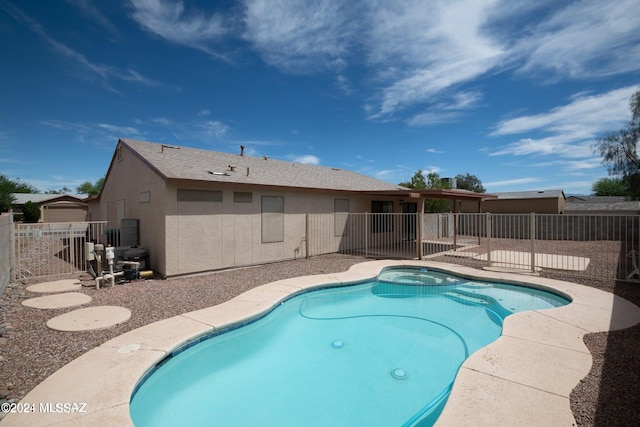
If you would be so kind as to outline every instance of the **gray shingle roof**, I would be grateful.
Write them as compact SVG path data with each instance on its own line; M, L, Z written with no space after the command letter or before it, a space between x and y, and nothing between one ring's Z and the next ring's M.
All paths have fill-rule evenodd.
M120 139L120 142L131 149L162 176L167 179L179 179L212 182L246 184L314 189L322 189L346 191L380 191L406 189L400 186L343 169L297 163L286 161L234 154L127 139Z
M624 196L569 196L567 199L568 202L581 203L615 203L627 201Z
M568 202L565 207L565 212L578 211L626 211L635 213L640 212L640 201L620 201L618 202Z

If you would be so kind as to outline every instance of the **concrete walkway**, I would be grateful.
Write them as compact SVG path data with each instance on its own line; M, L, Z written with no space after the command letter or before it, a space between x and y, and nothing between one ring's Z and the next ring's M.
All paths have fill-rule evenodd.
M553 290L569 297L573 301L568 305L558 308L523 312L506 317L502 336L489 345L475 352L464 362L457 375L451 394L436 426L573 426L575 422L570 406L569 393L591 369L591 356L583 341L583 336L588 333L628 328L640 322L640 308L618 296L591 287L538 277L486 271L430 261L372 261L355 265L347 272L287 279L254 288L222 304L159 321L121 335L86 353L60 369L27 394L22 401L36 405L49 402L83 403L82 411L9 413L3 422L12 426L132 426L129 409L132 393L145 374L178 347L201 336L247 321L267 313L291 295L329 285L341 285L376 277L383 268L393 266L417 266L444 270L472 279L497 281Z

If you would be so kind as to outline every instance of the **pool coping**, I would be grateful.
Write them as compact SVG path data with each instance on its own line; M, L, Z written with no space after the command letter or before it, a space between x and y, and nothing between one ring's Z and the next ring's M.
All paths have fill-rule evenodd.
M570 392L590 370L593 358L581 339L588 333L621 329L640 323L640 308L628 301L608 292L569 282L504 272L488 271L431 261L378 260L360 263L343 272L284 279L254 288L222 304L168 318L125 333L89 351L58 370L37 386L20 401L21 409L28 413L9 413L0 424L16 426L84 426L133 426L129 411L130 398L140 379L162 359L190 341L263 315L292 295L317 288L343 285L376 277L383 268L394 266L418 266L443 270L472 279L487 279L548 289L570 296L572 303L563 307L519 313L505 318L502 337L477 351L464 362L458 373L450 397L435 426L467 425L576 425L568 400Z

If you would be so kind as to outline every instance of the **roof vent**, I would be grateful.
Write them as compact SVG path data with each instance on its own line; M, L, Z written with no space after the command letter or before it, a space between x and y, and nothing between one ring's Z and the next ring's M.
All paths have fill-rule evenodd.
M244 156L244 154L245 146L243 145L241 145L240 148L241 149L240 156Z
M179 149L181 148L177 146L165 145L167 144L162 144L161 147L161 153L164 153L165 148L172 149Z
M264 160L268 160L269 158L269 156L264 155L263 158Z
M237 167L238 166L232 165L228 165L229 171L235 172L235 171Z

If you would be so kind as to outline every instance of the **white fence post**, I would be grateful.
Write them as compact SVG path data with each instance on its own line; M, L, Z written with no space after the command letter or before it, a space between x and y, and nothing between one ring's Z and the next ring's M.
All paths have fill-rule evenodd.
M416 214L417 227L416 228L416 238L418 246L418 259L423 259L424 255L423 240L424 240L423 236L424 232L424 209L421 208Z
M531 271L535 274L535 251L536 229L536 214L532 212L530 215L530 228L529 233L530 231L531 247Z
M75 239L73 234L73 223L69 223L68 235L69 251L70 255L69 260L70 264L68 273L73 273L76 267L75 261L76 259L75 255L76 249Z
M364 238L365 254L365 258L368 258L368 234L369 226L368 228L369 217L369 213L365 211L364 216L364 222L363 220L364 226Z
M491 266L492 262L491 257L491 249L492 227L492 214L488 212L486 214L486 227L487 249L487 258L488 266Z

